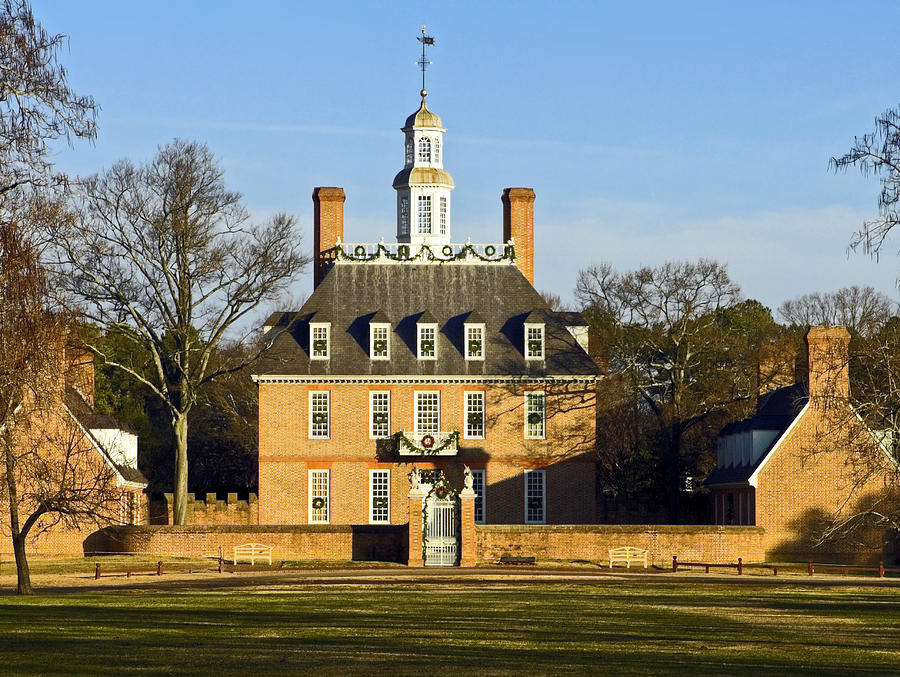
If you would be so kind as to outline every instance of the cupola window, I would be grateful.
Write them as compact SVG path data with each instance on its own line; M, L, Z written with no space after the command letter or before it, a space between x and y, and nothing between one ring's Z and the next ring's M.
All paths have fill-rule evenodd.
M432 204L430 195L419 195L417 199L417 225L419 234L432 234Z
M434 141L434 163L441 163L441 145L440 138L436 137Z
M400 235L409 235L410 214L409 212L410 208L409 201L409 197L405 196L400 198Z
M413 163L414 159L414 143L412 138L408 137L406 141L405 148L405 163L408 165Z
M422 137L419 139L418 150L418 158L419 162L430 163L431 161L431 140L427 137Z
M439 226L441 235L445 235L447 227L447 198L443 196L439 198Z

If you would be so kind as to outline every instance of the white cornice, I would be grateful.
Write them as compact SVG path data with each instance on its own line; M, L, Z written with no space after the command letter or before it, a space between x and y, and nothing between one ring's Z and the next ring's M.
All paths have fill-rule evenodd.
M756 489L757 486L758 476L760 472L774 455L784 440L788 437L810 407L810 401L807 402L788 427L771 447L766 455L762 460L748 479L748 484Z
M417 375L391 376L369 375L327 375L251 375L252 380L257 383L357 383L361 384L382 383L411 383L415 384L430 383L563 383L571 382L594 383L600 380L601 376L544 376L540 377L526 376L503 376L481 375L462 376L446 375L421 376Z

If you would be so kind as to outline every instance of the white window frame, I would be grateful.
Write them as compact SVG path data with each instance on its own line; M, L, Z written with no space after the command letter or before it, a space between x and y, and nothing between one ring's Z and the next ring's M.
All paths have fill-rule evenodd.
M486 522L486 469L472 469L473 483L473 488L477 494L473 504L473 511L474 523L483 524ZM479 515L479 506L481 515Z
M441 163L441 140L440 136L436 136L433 141L433 146L432 144L433 152L433 161L436 165Z
M432 163L432 144L430 138L426 136L419 137L417 149L418 153L417 157L419 162L426 163Z
M405 149L405 165L410 165L414 163L415 155L415 144L413 138L409 135L406 140Z
M466 390L464 393L464 413L465 419L463 423L464 439L484 439L486 434L485 390ZM481 434L472 434L470 430L469 417L473 413L477 413L481 414ZM480 406L477 400L480 399Z
M447 231L448 200L446 196L439 196L439 232L441 235L445 235Z
M369 524L389 524L391 520L391 474L390 469L369 469ZM376 496L376 484L375 480L376 476L386 478L383 482L383 490L377 492L384 495ZM381 508L375 508L375 502L376 498L382 498L386 499L386 505Z
M543 469L525 469L524 474L524 492L525 496L524 515L526 524L546 524L547 505L546 504L546 471ZM530 478L535 478L540 477L540 485L541 491L539 495L541 503L540 514L539 518L534 518L529 515L529 503L530 499L538 496L537 494L530 492Z
M524 393L524 435L525 439L546 439L546 391L531 390ZM529 419L532 413L541 413L541 423L530 423ZM535 407L534 403L540 401L540 408Z
M417 209L416 232L419 234L424 234L429 235L433 233L432 206L432 195L417 195Z
M310 323L310 360L328 360L330 355L330 323ZM316 351L314 343L318 340L322 340L321 335L317 338L316 336L317 332L324 332L325 348L324 354L315 354L322 351Z
M485 346L485 325L480 323L464 323L465 338L465 360L484 360L486 351ZM474 340L480 341L480 349L479 354L473 354L469 343Z
M414 391L414 410L413 414L414 422L414 431L416 435L420 435L429 434L434 435L441 431L441 391L429 390L425 391ZM420 411L420 401L426 396L436 395L436 422L433 428L430 426L426 429L421 424L422 422L419 415Z
M388 323L370 323L370 360L389 360L391 344L390 335L390 329L391 325ZM376 340L386 340L386 350L384 355L376 355L375 344ZM376 330L384 330L384 335L383 339L376 339Z
M331 435L330 417L331 409L331 391L327 390L310 390L308 400L308 435L309 439L330 439ZM316 425L324 425L314 423L314 415L319 413L325 413L326 418L325 427L325 434L321 434L321 429L315 429ZM314 402L318 399L324 399L325 403L325 411L316 411L317 406ZM322 408L319 404L318 408Z
M410 197L405 195L400 197L400 203L399 207L400 217L400 235L409 235L410 231Z
M545 359L545 325L542 323L526 323L524 326L524 354L526 360L541 360ZM540 347L539 351L532 351L532 341L540 341Z
M435 323L417 323L417 340L416 344L417 354L417 358L421 360L436 360L438 348L438 325ZM430 339L424 338L425 331L432 331L433 349L430 355L423 355L422 346L422 342Z
M369 396L369 439L384 439L390 437L391 414L391 391L370 391ZM374 420L375 414L387 414L387 421L383 424L376 424ZM381 409L386 409L386 411L376 411L376 400L381 400L385 401L386 407L378 407ZM378 434L376 430L376 426L383 426L384 434Z
M313 524L326 524L330 522L330 469L308 469L308 523ZM313 500L318 497L325 498L325 506L319 510L314 510L312 506ZM320 489L324 486L324 492Z

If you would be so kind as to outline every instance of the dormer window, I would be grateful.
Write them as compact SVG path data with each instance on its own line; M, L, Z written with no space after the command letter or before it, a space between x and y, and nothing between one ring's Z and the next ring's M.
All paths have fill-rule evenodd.
M525 358L528 360L541 360L545 358L544 324L525 324Z
M418 330L417 344L418 352L418 359L436 359L437 339L437 324L428 324L418 323Z
M370 326L370 358L373 360L388 360L390 357L390 325L386 323L372 323Z
M427 163L431 163L431 140L427 137L420 137L418 145L418 158L419 162Z
M467 360L485 360L485 350L484 341L485 329L484 324L479 324L465 323L465 354Z
M325 360L329 359L330 353L330 323L310 323L310 345L311 351L310 353L311 359L317 359Z

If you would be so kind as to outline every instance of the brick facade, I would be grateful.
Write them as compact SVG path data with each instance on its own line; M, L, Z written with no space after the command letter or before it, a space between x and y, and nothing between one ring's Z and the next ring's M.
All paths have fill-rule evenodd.
M192 494L188 494L187 511L188 523L194 525L254 525L259 523L257 494L252 493L245 499L238 499L238 493L227 493L225 499L218 499L216 493L209 493L202 497L196 497ZM165 493L161 499L150 501L149 523L156 525L173 524L173 494Z

